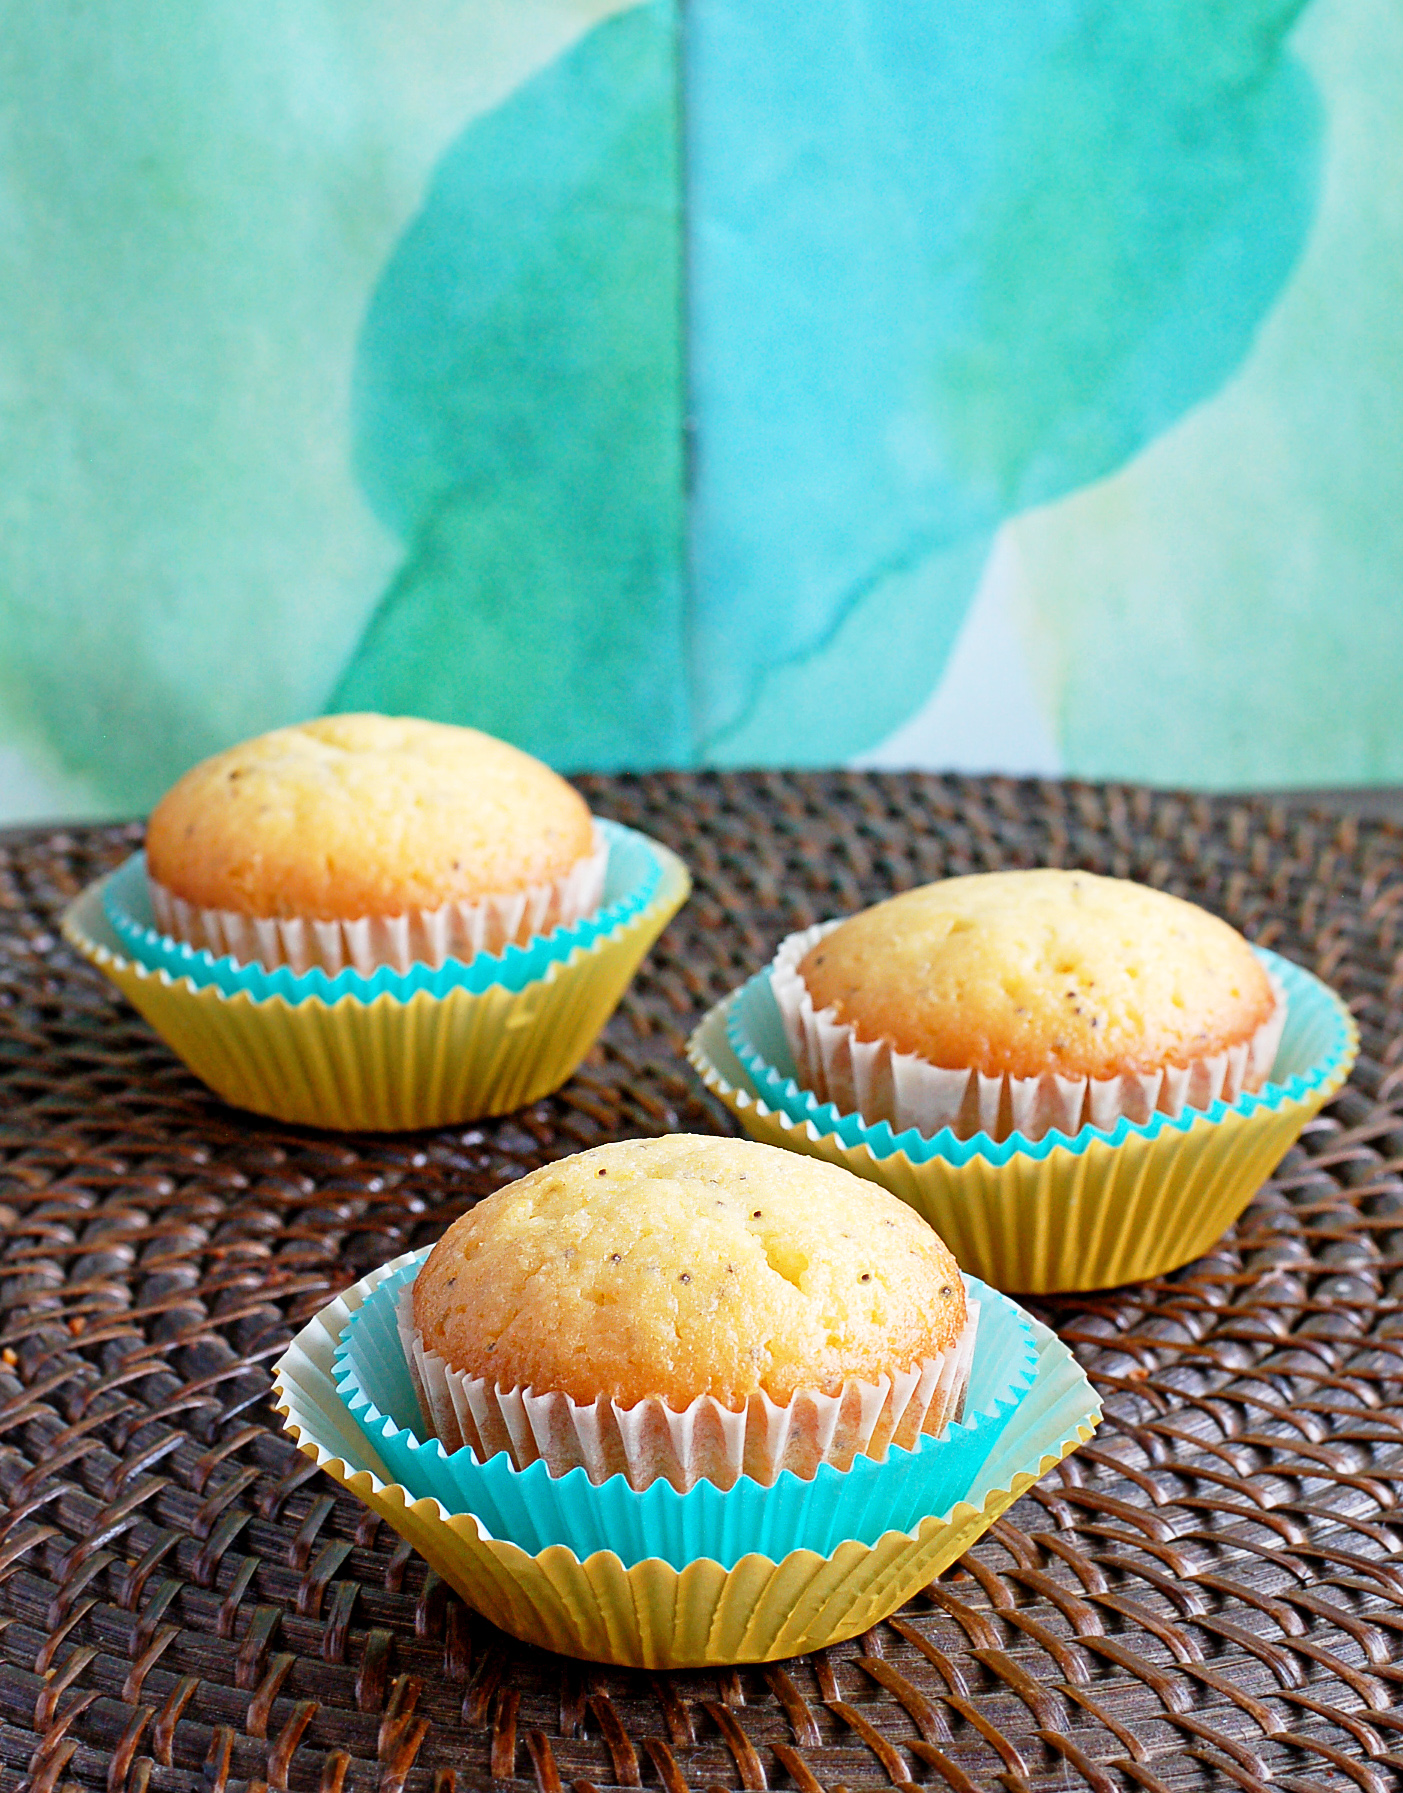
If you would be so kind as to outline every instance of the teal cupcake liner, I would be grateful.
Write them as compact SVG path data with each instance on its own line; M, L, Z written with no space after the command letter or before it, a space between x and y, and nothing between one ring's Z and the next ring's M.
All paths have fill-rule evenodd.
M546 975L551 965L629 924L656 898L663 867L646 837L615 822L596 820L609 846L602 905L592 915L533 939L527 946L510 945L499 954L479 953L469 960L448 959L441 966L416 965L404 972L385 966L368 976L351 966L332 976L318 966L300 974L285 966L272 969L192 947L158 931L154 924L143 852L132 856L105 882L102 904L109 923L129 956L145 968L192 982L196 988L215 987L230 997L243 991L257 1002L276 995L296 1005L314 997L331 1005L346 995L368 1004L384 993L405 1002L422 990L438 998L459 987L476 994L496 985L516 993Z
M943 1515L966 1497L1037 1375L1037 1352L1029 1317L1015 1304L974 1278L964 1277L969 1297L981 1303L979 1327L963 1419L908 1451L892 1445L882 1461L860 1456L847 1472L822 1464L811 1481L784 1470L770 1487L743 1476L727 1491L705 1480L682 1494L662 1479L637 1492L621 1474L594 1485L581 1467L554 1478L542 1460L518 1471L504 1452L481 1463L467 1447L448 1454L439 1440L421 1438L423 1423L397 1328L396 1306L401 1290L416 1277L427 1250L383 1280L346 1324L332 1364L337 1393L379 1460L414 1498L434 1498L450 1513L470 1512L491 1535L533 1553L561 1544L584 1560L597 1551L613 1551L627 1567L658 1558L679 1570L705 1557L728 1569L755 1552L778 1561L797 1548L827 1556L848 1539L870 1546L891 1531L912 1532L926 1517Z
M1335 1076L1354 1048L1347 1014L1335 992L1310 973L1265 948L1252 949L1286 994L1288 1017L1269 1081L1257 1092L1243 1092L1230 1104L1219 1099L1206 1109L1185 1109L1177 1118L1157 1112L1143 1123L1121 1117L1111 1129L1086 1124L1074 1136L1054 1129L1035 1141L1016 1131L1000 1142L983 1132L963 1139L947 1127L929 1136L913 1127L897 1134L886 1120L873 1125L800 1087L780 1012L771 988L769 967L752 978L729 998L725 1016L726 1038L761 1101L797 1124L811 1123L819 1135L838 1137L848 1147L866 1146L878 1160L902 1153L915 1165L940 1159L960 1166L977 1158L999 1166L1018 1156L1044 1160L1059 1148L1082 1154L1096 1140L1117 1146L1133 1134L1151 1140L1168 1131L1186 1132L1202 1117L1216 1122L1231 1112L1246 1115L1303 1100Z

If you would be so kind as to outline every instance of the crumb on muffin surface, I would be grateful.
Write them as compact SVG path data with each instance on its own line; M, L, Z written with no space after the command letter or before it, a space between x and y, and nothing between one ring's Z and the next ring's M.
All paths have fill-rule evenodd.
M1272 1012L1275 999L1269 980L1246 941L1227 924L1191 903L1139 884L1078 871L1040 870L969 875L917 888L853 916L811 947L798 969L817 1011L830 1010L863 1041L884 1040L939 1067L1025 1078L1051 1070L1065 1076L1103 1078L1191 1062L1248 1039Z
M193 905L261 917L349 920L439 907L449 901L510 893L558 879L593 849L592 823L586 803L566 781L536 759L480 731L406 718L354 714L325 717L258 737L192 767L159 803L148 824L146 848L149 874L174 895Z
M836 1394L847 1378L874 1380L948 1350L966 1323L965 1291L952 1255L926 1223L895 1197L835 1166L749 1141L677 1135L604 1145L545 1167L493 1195L452 1224L414 1284L413 1317L425 1344L451 1367L499 1384L563 1392L583 1403L602 1395L629 1406L652 1395L679 1409L704 1393L736 1408L759 1388L782 1404L801 1386Z

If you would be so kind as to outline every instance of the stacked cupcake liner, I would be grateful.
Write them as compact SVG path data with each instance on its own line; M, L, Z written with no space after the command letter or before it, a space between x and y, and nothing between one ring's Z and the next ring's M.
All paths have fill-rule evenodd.
M396 1306L428 1253L420 1253L376 1288L347 1326L334 1359L338 1391L397 1480L417 1496L433 1495L448 1509L473 1511L491 1532L535 1549L566 1543L581 1554L612 1547L628 1566L656 1554L680 1569L699 1555L715 1556L727 1569L751 1550L776 1557L802 1545L825 1554L849 1537L871 1544L888 1529L909 1529L930 1513L943 1511L964 1493L1034 1379L1037 1364L1028 1319L1014 1304L972 1281L967 1292L980 1306L979 1334L963 1418L909 1451L893 1445L882 1460L860 1455L846 1471L824 1463L810 1480L784 1470L769 1487L743 1475L727 1490L706 1479L681 1494L662 1476L636 1491L621 1473L593 1483L582 1466L554 1476L542 1459L518 1470L504 1450L482 1461L468 1447L449 1452L438 1437L427 1438L396 1318Z
M1235 1221L1306 1124L1343 1084L1358 1050L1358 1028L1339 997L1311 974L1265 949L1255 949L1287 1002L1286 1022L1268 1083L1261 1089L1174 1116L1157 1112L1141 1123L1122 1117L1111 1127L1084 1126L1073 1135L1054 1129L1033 1141L1015 1132L999 1142L982 1133L961 1139L948 1127L930 1136L845 1114L799 1086L768 967L711 1011L691 1037L688 1056L704 1081L755 1138L835 1162L884 1185L910 1204L940 1233L962 1266L1002 1289L1023 1292L1096 1289L1162 1274L1199 1256Z
M502 1453L484 1462L425 1437L396 1321L396 1299L427 1254L421 1251L383 1266L327 1306L300 1333L275 1371L276 1402L299 1447L385 1518L466 1599L499 1627L543 1647L585 1658L655 1668L770 1660L825 1646L875 1624L956 1559L1028 1486L1092 1433L1100 1407L1084 1375L1054 1335L992 1290L967 1282L981 1309L979 1341L963 1419L909 1452L892 1446L882 1462L863 1458L845 1473L828 1467L808 1482L785 1472L768 1488L742 1477L729 1491L704 1482L681 1495L663 1480L638 1493L619 1475L593 1485L581 1469L553 1478L541 1462L517 1471Z
M457 987L477 994L495 985L518 992L556 962L629 924L656 898L663 869L651 842L618 824L595 823L610 850L602 904L591 914L520 945L508 945L499 953L480 952L465 960L449 958L437 966L421 963L402 971L386 964L368 975L350 966L333 975L316 966L298 974L285 964L270 969L258 962L220 956L159 931L155 926L144 852L133 855L102 886L102 910L121 946L135 963L233 995L243 992L260 1001L277 994L294 1003L315 997L331 1005L346 995L368 1003L384 993L404 1002L422 991L439 998Z
M610 847L603 905L595 914L519 948L407 971L292 973L215 957L156 933L141 897L143 870L135 861L84 891L63 917L64 938L114 982L191 1070L227 1102L282 1120L336 1129L399 1130L453 1124L516 1109L556 1089L572 1074L617 1004L645 953L685 899L691 884L683 862L661 845L617 824L599 823Z

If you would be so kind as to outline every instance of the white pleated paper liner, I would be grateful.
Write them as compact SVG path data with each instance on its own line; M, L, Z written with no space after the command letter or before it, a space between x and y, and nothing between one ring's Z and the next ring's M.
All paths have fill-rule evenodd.
M1230 1113L1246 1115L1301 1100L1330 1080L1354 1050L1348 1019L1336 994L1310 973L1264 948L1253 949L1287 1000L1286 1022L1267 1083L1257 1092L1242 1091L1231 1103L1219 1099L1203 1110L1186 1108L1176 1117L1157 1111L1142 1123L1121 1116L1111 1128L1086 1124L1071 1136L1054 1128L1035 1140L1016 1132L997 1142L984 1132L962 1139L948 1126L929 1136L912 1127L898 1134L887 1121L871 1124L800 1087L780 1010L770 986L770 967L750 979L726 1003L726 1038L760 1101L798 1124L811 1123L820 1134L834 1136L850 1147L864 1145L879 1159L902 1153L915 1165L937 1159L960 1165L979 1158L998 1166L1017 1156L1043 1159L1059 1148L1082 1154L1094 1140L1116 1145L1133 1136L1151 1140L1168 1131L1186 1132L1200 1119L1218 1120Z
M504 1450L519 1469L542 1457L556 1478L579 1466L598 1484L621 1472L638 1491L663 1477L682 1493L704 1478L727 1490L743 1474L769 1487L784 1468L807 1480L821 1462L846 1472L858 1454L881 1458L891 1443L911 1450L922 1435L938 1435L951 1420L961 1419L969 1374L977 1344L979 1305L968 1306L964 1323L948 1348L900 1372L872 1380L853 1376L834 1394L802 1389L782 1404L759 1390L737 1410L706 1394L677 1409L657 1396L625 1406L607 1399L579 1403L564 1393L502 1385L452 1369L437 1352L426 1351L412 1320L412 1288L402 1288L397 1316L402 1344L421 1403L426 1433L437 1436L449 1453L468 1445L482 1461Z
M729 1568L753 1553L779 1560L797 1548L827 1556L847 1539L871 1545L890 1531L911 1532L927 1516L944 1514L967 1494L1035 1382L1038 1360L1029 1318L1014 1303L972 1278L965 1278L969 1298L980 1303L979 1333L963 1419L908 1451L892 1445L883 1461L861 1456L847 1472L823 1464L809 1481L785 1471L768 1487L744 1476L725 1492L707 1480L680 1494L663 1478L636 1492L621 1474L593 1484L582 1467L553 1478L542 1460L518 1471L503 1451L481 1463L467 1447L449 1454L438 1439L422 1439L419 1408L396 1322L399 1291L417 1275L425 1251L384 1279L347 1323L333 1361L337 1392L378 1458L414 1498L436 1498L449 1512L470 1512L495 1537L509 1540L531 1554L562 1544L582 1560L597 1551L614 1551L627 1567L656 1557L679 1569L703 1557Z
M149 894L157 932L243 963L257 963L270 970L285 966L298 975L318 966L332 976L349 967L369 977L385 965L405 974L421 963L436 968L449 959L465 960L543 935L593 914L600 905L609 849L602 832L592 825L590 851L557 877L514 890L446 900L432 907L410 906L396 914L335 918L294 915L253 916L237 909L213 908L187 902L148 873Z
M1142 1124L1158 1111L1177 1119L1187 1107L1205 1113L1216 1100L1230 1105L1242 1091L1258 1089L1268 1076L1287 1018L1287 999L1273 978L1271 1011L1250 1036L1227 1048L1149 1070L1126 1070L1105 1078L1069 1075L1050 1069L1031 1076L987 1075L974 1068L938 1066L912 1051L899 1051L881 1037L865 1041L836 1008L817 1009L800 969L811 949L844 923L835 919L797 931L782 941L769 968L770 989L782 1017L798 1084L843 1113L861 1113L870 1123L886 1119L896 1133L913 1130L929 1136L949 1127L960 1137L983 1133L998 1141L1017 1134L1031 1143L1054 1131L1073 1136L1084 1122L1108 1131L1123 1117Z
M655 899L663 868L646 837L615 822L595 820L609 848L602 903L591 915L532 940L527 946L508 945L501 953L480 952L468 960L448 959L436 967L418 963L405 972L384 965L369 976L349 967L332 976L318 966L299 974L284 965L273 969L193 947L159 931L154 924L144 854L136 854L114 872L103 887L103 911L124 949L140 966L191 982L197 988L214 987L230 996L245 991L255 1002L276 995L296 1004L314 997L331 1005L346 995L368 1004L383 993L405 1002L421 990L440 997L459 987L476 994L496 985L517 992L546 974L551 965L628 925Z

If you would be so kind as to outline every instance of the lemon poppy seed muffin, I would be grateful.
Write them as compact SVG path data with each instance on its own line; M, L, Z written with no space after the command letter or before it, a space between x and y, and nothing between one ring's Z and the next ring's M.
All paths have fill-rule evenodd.
M326 717L258 737L207 760L187 773L156 807L148 826L146 848L150 878L179 903L255 917L342 920L403 914L543 886L566 875L593 850L593 822L584 801L564 780L536 759L479 731L413 719L355 714Z
M1102 1079L1189 1063L1248 1041L1272 1013L1276 998L1265 972L1246 941L1229 925L1189 902L1133 882L1076 871L1047 869L963 876L912 890L850 918L811 947L797 968L816 1010L830 1010L863 1041L883 1040L934 1065L1026 1079L1053 1071L1063 1076Z
M581 1404L605 1398L626 1408L652 1397L678 1411L705 1395L735 1411L760 1391L782 1405L802 1389L835 1395L854 1379L874 1382L948 1353L964 1333L967 1317L964 1287L954 1260L936 1234L895 1196L833 1165L746 1141L678 1135L605 1145L543 1168L485 1200L450 1226L413 1285L412 1320L424 1346L454 1371L504 1386L558 1392Z

